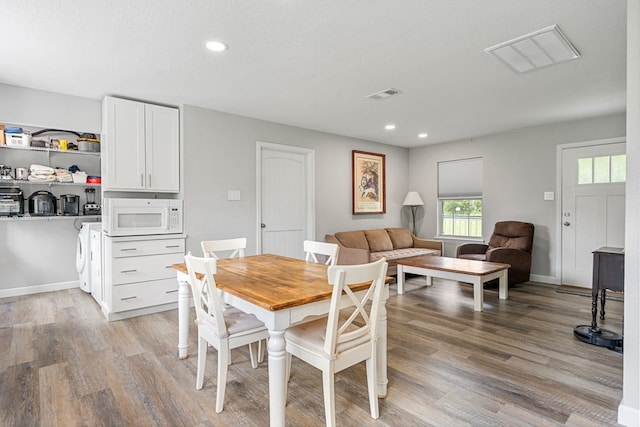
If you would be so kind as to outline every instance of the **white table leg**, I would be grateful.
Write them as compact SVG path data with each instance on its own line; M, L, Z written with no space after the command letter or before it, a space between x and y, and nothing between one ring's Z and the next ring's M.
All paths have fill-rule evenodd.
M429 275L426 275L425 277L426 281L426 285L427 287L431 287L433 283L433 276Z
M404 294L404 289L405 275L403 265L399 264L397 266L397 286L398 294Z
M286 355L285 348L284 331L269 330L268 353L269 387L270 423L270 427L285 426L286 383Z
M189 307L190 291L188 282L178 272L178 350L178 355L179 359L186 359L188 356L188 345L189 323Z
M502 271L502 273L499 278L499 298L502 299L507 299L508 297L508 270L506 269Z
M483 311L483 283L480 277L475 276L473 280L474 298L474 311Z
M382 303L380 308L379 319L379 333L376 350L377 354L377 394L379 398L386 398L387 394L388 377L387 376L387 315L386 304Z

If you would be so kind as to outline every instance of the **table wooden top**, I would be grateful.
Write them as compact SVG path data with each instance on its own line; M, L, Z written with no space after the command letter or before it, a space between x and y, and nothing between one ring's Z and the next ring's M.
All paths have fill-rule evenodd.
M223 291L270 311L277 311L331 298L333 287L328 284L326 265L307 262L303 260L268 254L229 259L221 259L217 261L217 273L215 279L217 287ZM351 290L357 291L367 289L370 284L352 285ZM187 274L186 264L173 264L173 268Z
M397 264L416 267L456 273L461 273L476 276L482 276L510 268L510 264L483 261L430 255L424 255L422 256L413 257L398 260Z

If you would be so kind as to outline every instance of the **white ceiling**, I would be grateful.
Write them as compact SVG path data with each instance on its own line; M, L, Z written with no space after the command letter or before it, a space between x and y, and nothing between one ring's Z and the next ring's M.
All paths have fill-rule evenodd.
M25 0L2 1L0 33L1 83L100 99L107 94L175 105L189 104L251 117L405 147L463 139L521 127L625 111L626 71L626 1L620 0L138 0L134 1ZM521 75L517 75L483 49L556 23L582 55L579 59ZM209 39L223 40L231 48L223 54L212 54L202 46ZM375 102L364 96L392 87L402 91L402 95ZM398 126L393 132L383 129L388 122ZM416 138L419 131L430 134L426 140Z

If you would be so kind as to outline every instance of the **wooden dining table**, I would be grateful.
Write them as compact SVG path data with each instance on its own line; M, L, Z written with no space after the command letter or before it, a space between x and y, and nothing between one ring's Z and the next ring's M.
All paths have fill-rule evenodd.
M309 316L324 315L328 313L333 288L327 282L327 266L292 258L269 254L264 254L239 258L217 260L216 286L221 290L225 302L247 313L253 314L264 323L269 332L268 353L270 426L285 426L286 387L286 355L284 334L288 327L302 321ZM182 360L188 356L189 313L191 292L189 286L186 264L173 264L176 270L179 287L178 294L178 321L179 325L178 356ZM377 342L377 368L378 380L377 389L379 397L387 397L387 318L385 304L381 304L379 323L380 335ZM351 286L356 294L364 295L369 284ZM383 299L386 304L389 294L388 284L384 286ZM345 306L352 304L345 295L343 302Z

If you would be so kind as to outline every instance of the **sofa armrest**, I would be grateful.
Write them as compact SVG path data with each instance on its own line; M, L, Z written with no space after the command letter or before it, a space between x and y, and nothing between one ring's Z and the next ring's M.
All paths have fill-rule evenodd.
M413 248L424 248L438 250L440 251L440 255L444 254L443 241L425 239L421 239L416 237L412 235L413 241Z
M334 243L338 245L339 249L337 263L339 265L348 265L365 264L370 262L370 252L369 250L354 248L345 247L332 235L327 234L325 237L325 241L329 243Z
M456 251L456 257L467 254L485 254L488 249L488 244L472 243L464 243L457 246Z

